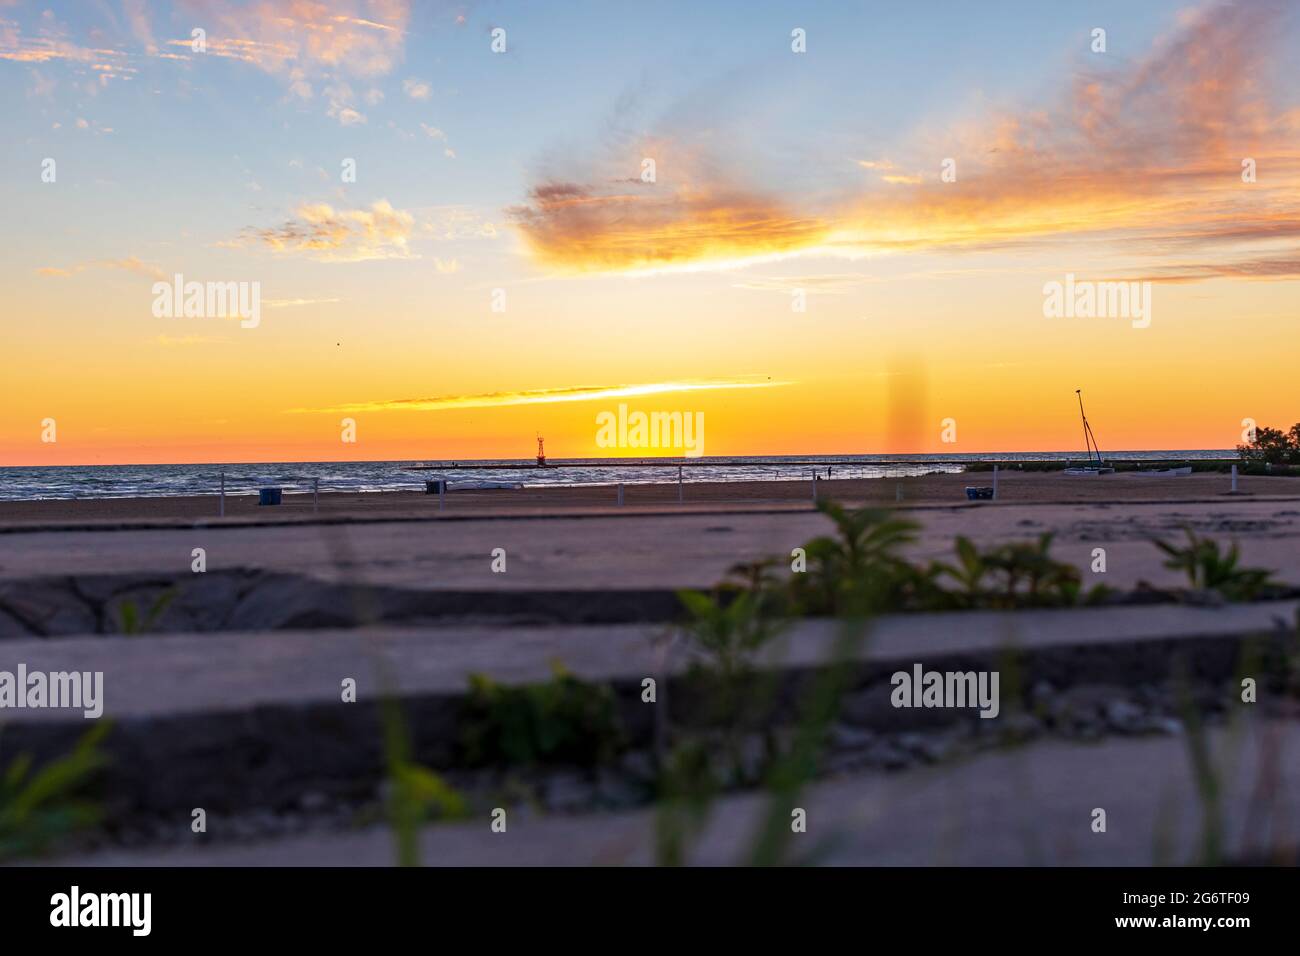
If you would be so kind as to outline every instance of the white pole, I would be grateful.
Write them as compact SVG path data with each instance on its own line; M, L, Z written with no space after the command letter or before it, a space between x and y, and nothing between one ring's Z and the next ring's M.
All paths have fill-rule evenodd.
M224 517L224 496L225 476L223 471L220 477L220 495L219 516Z
M319 476L313 479L313 509L314 513L318 513Z
M1238 466L1234 463L1231 467L1231 492L1235 494L1238 492Z
M624 503L624 487L623 483L619 483L617 487L617 504L622 507Z
M999 468L997 464L994 464L993 469L993 500L997 500L998 496L998 478Z
M683 468L679 464L678 485L678 502L683 503Z
M896 501L901 502L903 499L903 492L901 482L896 482Z

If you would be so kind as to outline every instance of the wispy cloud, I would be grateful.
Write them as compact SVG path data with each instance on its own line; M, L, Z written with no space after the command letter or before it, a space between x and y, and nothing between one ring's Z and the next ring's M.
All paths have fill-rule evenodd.
M733 283L733 287L752 291L778 291L788 293L799 290L814 294L826 294L835 295L846 294L853 289L867 282L875 281L873 276L851 273L837 273L777 276L752 276L740 281Z
M248 3L216 2L201 4L207 20L214 25L207 29L207 53L242 60L275 75L309 77L330 74L366 77L382 76L392 71L400 61L411 7L407 0L292 0L254 0ZM190 47L190 37L168 41L173 46Z
M329 115L345 127L366 122L348 80L373 80L391 73L402 60L410 8L408 0L255 0L243 4L216 2L203 4L205 19L213 25L207 30L206 55L242 61L283 80L292 96L309 101L320 88L325 95ZM192 41L189 37L169 40L167 45L180 49L190 48ZM366 96L377 101L373 88Z
M1159 267L1153 270L1134 276L1125 277L1125 281L1148 281L1156 283L1178 283L1195 282L1218 278L1257 280L1289 280L1300 279L1300 255L1292 254L1287 256L1261 257L1234 262L1204 263L1183 263Z
M407 246L416 222L411 212L394 208L387 200L378 200L365 209L338 210L326 203L303 204L293 217L277 227L247 229L234 244L260 246L278 253L303 255L323 261L333 262L415 257Z
M126 271L155 280L164 278L164 272L158 266L144 262L133 255L119 259L101 259L78 263L65 267L43 267L36 270L38 275L57 278L69 278L90 268L102 268Z
M264 307L275 309L300 307L314 305L340 303L342 298L294 298L292 299L266 299L261 302Z
M412 99L421 101L429 99L432 94L432 89L429 83L410 76L403 83L403 90L406 95Z
M628 385L578 386L558 388L362 402L319 408L296 408L288 410L293 413L325 413L391 411L423 411L564 403L648 396L671 393L718 390L768 388L794 384L788 381L752 380L723 380L683 381Z
M83 44L72 38L66 26L58 20L53 11L47 9L42 12L33 33L25 33L17 22L0 17L0 59L35 65L64 62L91 79L90 91L113 80L129 79L139 71L136 66L131 65L128 52L122 48L99 42L89 45Z

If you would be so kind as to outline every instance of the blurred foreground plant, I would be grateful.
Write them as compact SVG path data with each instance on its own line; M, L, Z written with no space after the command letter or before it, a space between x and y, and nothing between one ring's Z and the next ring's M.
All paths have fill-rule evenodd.
M176 589L172 587L161 592L144 612L139 609L134 600L126 599L119 606L119 630L126 635L139 635L151 630L176 596Z
M626 744L614 694L610 686L583 681L569 673L563 666L555 662L550 682L516 687L500 685L481 674L470 675L470 696L466 707L463 749L470 764L504 763L512 766L548 763L569 763L590 767L613 759Z
M459 819L467 815L464 799L437 774L414 762L409 733L397 698L386 689L380 702L387 780L385 808L394 836L399 866L419 866L418 840L420 827L431 817L442 819ZM392 685L381 677L381 685L389 689Z
M1239 567L1239 547L1234 541L1224 553L1217 541L1197 535L1190 527L1184 527L1188 543L1182 547L1157 539L1152 542L1170 558L1164 562L1166 568L1185 572L1193 589L1205 591L1216 591L1225 599L1231 601L1249 601L1273 584L1271 571L1259 568Z
M98 748L111 726L102 721L81 737L70 754L50 761L34 772L31 756L21 753L0 774L0 861L41 852L56 840L80 829L95 825L102 818L98 804L79 795L108 760Z

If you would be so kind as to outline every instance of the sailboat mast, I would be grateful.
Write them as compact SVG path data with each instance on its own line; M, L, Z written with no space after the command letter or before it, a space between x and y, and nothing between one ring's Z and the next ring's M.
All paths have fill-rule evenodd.
M1102 463L1100 451L1085 414L1081 396L1081 389L1076 389L1076 394L1078 398L1085 437L1086 453L1091 460L1094 450L1099 467Z
M1082 426L1085 438L1085 454L1089 460L1092 456L1092 452L1088 433L1086 416L1083 408L1081 394L1081 389L1076 389L1076 395L1078 399L1080 409Z

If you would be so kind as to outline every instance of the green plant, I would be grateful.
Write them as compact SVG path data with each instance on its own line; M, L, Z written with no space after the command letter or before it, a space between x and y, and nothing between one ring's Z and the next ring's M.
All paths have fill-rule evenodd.
M696 648L704 652L725 676L735 675L746 669L753 653L777 635L784 625L767 613L767 599L763 591L729 592L722 588L711 596L697 591L679 591L677 596L689 615L684 627L684 632Z
M686 677L690 699L698 703L695 715L714 731L720 733L728 783L744 782L754 774L744 756L744 734L761 727L770 710L778 681L775 673L754 667L754 654L783 631L787 622L773 612L778 603L759 579L753 579L754 589L737 592L722 586L711 595L690 591L679 592L678 596L689 615L681 631L700 657L692 661ZM773 741L764 735L765 760L771 760Z
M98 822L101 815L97 804L78 795L108 761L98 747L111 726L102 721L81 737L68 755L51 760L34 772L30 755L20 753L0 775L0 860L40 853L56 839Z
M710 807L722 788L714 772L712 756L703 742L697 739L688 739L678 744L663 762L658 782L658 801L655 818L655 844L657 866L680 866L686 862L686 846L700 833L707 821Z
M816 773L824 752L829 731L841 708L843 697L852 682L853 666L865 642L869 623L865 616L855 615L844 619L826 665L819 670L805 698L791 746L772 763L767 779L768 801L750 845L747 863L754 866L772 866L790 863L793 832L791 821L792 811ZM809 863L827 849L828 841L824 841L801 859Z
M419 866L418 835L421 826L432 814L444 819L457 819L467 815L464 799L437 774L413 761L408 730L397 700L387 689L392 685L381 667L381 685L385 690L380 701L384 738L384 750L388 781L385 810L394 835L399 866Z
M960 535L955 538L955 551L958 562L954 565L936 563L935 567L938 572L951 578L961 587L958 594L962 600L972 606L976 605L983 599L985 588L985 581L990 572L987 562L970 539Z
M957 536L955 548L959 563L955 566L940 564L936 566L940 573L950 576L961 585L960 600L967 606L1015 607L1020 606L1068 606L1078 603L1081 585L1079 571L1071 565L1054 560L1049 553L1053 534L1044 532L1035 542L1013 542L980 552L968 538Z
M1199 536L1189 527L1184 527L1188 543L1182 547L1157 539L1152 542L1169 557L1163 565L1172 570L1180 570L1186 573L1193 589L1216 591L1229 601L1251 600L1271 584L1272 572L1266 569L1239 566L1239 547L1234 541L1226 551L1222 551L1217 541Z
M750 562L738 562L731 567L719 587L725 589L735 589L758 593L772 594L780 589L781 581L775 570L782 562L776 558L770 557Z
M910 564L897 552L905 545L915 541L916 523L895 517L889 510L868 508L848 510L832 502L820 502L818 508L834 523L837 535L816 537L804 546L808 564L806 572L792 575L789 586L793 608L804 615L857 615L901 608L931 599L935 587L928 570Z
M1196 792L1202 811L1199 863L1208 866L1221 865L1224 847L1224 825L1222 803L1222 779L1212 755L1208 729L1200 709L1195 700L1186 661L1179 657L1174 666L1176 699L1185 725L1188 757Z
M137 635L149 632L177 595L174 588L168 588L157 596L143 616L132 599L124 600L119 606L119 630L125 635Z
M543 684L514 687L500 685L481 673L469 676L470 694L466 705L463 751L470 764L500 764L526 766L547 763L568 763L591 767L609 761L624 748L625 740L614 694L609 686L591 683L575 677L557 663L553 665L553 679Z
M789 745L782 753L770 731L764 734L766 749L763 782L769 796L743 861L751 865L777 865L791 862L791 811L818 768L830 728L852 676L852 666L865 634L867 620L864 614L847 614L826 666L819 669L803 697ZM758 591L740 593L730 605L694 592L684 600L696 619L694 635L703 648L715 651L694 669L697 690L711 691L715 719L720 717L727 730L722 745L731 762L731 780L742 780L737 744L739 732L761 714L773 720L770 710L775 683L754 682L749 655L784 624L767 619ZM715 800L725 787L725 764L707 739L689 735L678 743L661 767L656 822L656 859L661 866L685 863L686 845L703 831ZM825 841L799 857L802 862L811 861L826 848Z

